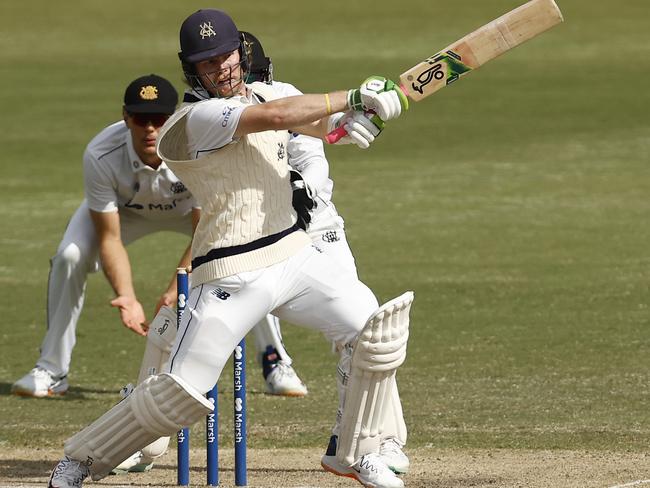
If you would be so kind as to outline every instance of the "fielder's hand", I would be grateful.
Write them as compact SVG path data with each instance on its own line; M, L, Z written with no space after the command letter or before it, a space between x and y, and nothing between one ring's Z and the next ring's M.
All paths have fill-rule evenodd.
M142 306L135 297L125 296L119 296L110 302L111 306L119 308L120 316L124 326L136 333L143 336L147 335L148 326Z
M383 77L377 76L371 76L362 83L359 89L349 90L347 98L349 109L357 111L374 111L382 120L386 121L398 117L402 111L408 109L408 99L397 84Z
M350 112L336 114L330 117L328 124L328 132L330 133L341 127L345 130L346 135L336 141L336 144L354 144L363 149L367 148L383 130L385 123L378 115L372 112L366 112L348 111Z
M311 221L311 212L317 205L314 194L311 189L304 180L299 172L295 170L290 170L290 179L293 192L292 199L292 205L297 214L297 224L301 229L305 230Z

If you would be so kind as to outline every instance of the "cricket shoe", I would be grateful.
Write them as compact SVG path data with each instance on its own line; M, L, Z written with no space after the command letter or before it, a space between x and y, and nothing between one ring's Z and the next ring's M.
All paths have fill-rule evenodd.
M389 438L382 440L380 445L379 454L387 466L394 472L398 474L407 474L410 464L408 457L405 454L402 449L402 445L396 438Z
M302 397L306 396L308 392L306 387L290 364L283 361L279 356L275 348L268 346L263 358L263 370L268 394L293 397Z
M81 488L84 479L88 477L90 473L88 466L84 463L72 459L66 456L57 464L50 477L48 484L48 488Z
M47 370L41 367L37 366L12 385L11 392L16 395L40 398L51 396L59 396L64 395L67 391L69 386L66 376L58 378L53 375Z
M337 436L331 436L326 454L321 459L321 466L327 471L339 476L349 477L355 479L366 488L403 488L405 483L387 466L383 459L379 454L373 453L363 455L351 466L346 466L340 463L336 457L337 441Z
M109 473L113 475L120 475L130 473L146 472L152 469L154 462L143 459L143 452L138 451L121 463Z

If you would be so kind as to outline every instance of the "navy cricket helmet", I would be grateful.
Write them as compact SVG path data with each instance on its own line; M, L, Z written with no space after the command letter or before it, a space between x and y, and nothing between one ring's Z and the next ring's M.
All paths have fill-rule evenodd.
M244 46L239 32L232 18L224 12L216 9L201 9L192 14L182 23L180 31L180 51L178 55L181 61L184 73L188 81L193 88L204 88L196 74L195 63L228 53L238 49L240 53L243 80L245 80L249 65L249 58Z

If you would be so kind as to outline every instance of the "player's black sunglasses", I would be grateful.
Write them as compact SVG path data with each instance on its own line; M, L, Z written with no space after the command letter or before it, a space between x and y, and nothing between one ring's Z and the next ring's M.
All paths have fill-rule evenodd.
M170 116L166 114L156 114L138 113L133 114L129 114L131 118L135 124L140 126L145 127L150 123L156 128L161 127Z

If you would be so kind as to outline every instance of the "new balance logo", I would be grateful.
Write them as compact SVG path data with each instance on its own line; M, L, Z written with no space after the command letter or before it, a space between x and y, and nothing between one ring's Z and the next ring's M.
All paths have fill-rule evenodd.
M227 300L231 295L227 292L220 288L218 288L210 292L212 295L221 300Z

